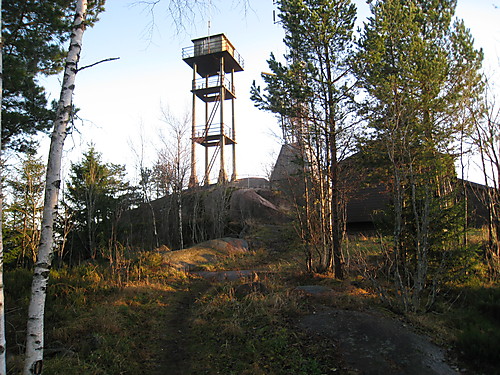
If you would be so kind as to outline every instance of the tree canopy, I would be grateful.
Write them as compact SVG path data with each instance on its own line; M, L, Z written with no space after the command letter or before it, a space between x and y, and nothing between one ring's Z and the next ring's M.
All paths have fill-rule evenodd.
M3 16L2 31L4 44L2 50L4 63L3 70L2 131L1 137L2 148L17 151L24 151L33 150L35 145L32 140L32 136L49 129L54 119L54 108L48 102L45 90L38 80L40 76L45 76L58 73L62 70L67 47L63 44L69 39L74 12L74 0L54 0L50 1L36 0L3 0ZM92 13L87 23L92 24L96 19L99 12L103 10L104 0L96 0L89 2Z
M81 162L72 164L67 189L66 197L73 219L73 233L75 245L83 257L95 257L100 247L108 245L116 219L124 209L129 208L134 201L131 187L125 179L125 166L102 162L102 155L92 146L84 153Z
M483 85L481 75L482 51L474 49L473 39L461 20L454 20L456 0L382 0L371 4L372 15L366 23L358 44L359 49L352 62L359 87L367 94L358 111L364 118L368 127L364 148L369 157L376 160L375 165L386 171L386 182L392 193L392 207L390 214L394 247L395 277L405 308L418 310L429 306L433 299L429 297L424 304L422 297L429 285L434 285L445 264L443 258L445 253L448 278L452 275L453 257L463 245L461 241L464 226L460 226L461 215L456 186L457 182L454 163L458 155L459 137L469 132Z

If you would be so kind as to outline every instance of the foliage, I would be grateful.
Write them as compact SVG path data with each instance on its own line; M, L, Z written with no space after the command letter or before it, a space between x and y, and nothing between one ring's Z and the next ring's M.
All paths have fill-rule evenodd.
M424 302L421 295L427 288L435 292L442 276L450 264L446 258L452 250L463 246L464 210L459 198L454 165L457 153L457 140L470 129L474 106L483 87L479 71L482 61L482 52L474 49L472 37L461 21L457 20L452 24L456 1L442 0L432 2L391 0L374 2L371 6L373 16L369 18L359 42L359 50L353 63L359 85L367 96L360 109L370 128L364 143L365 153L379 165L388 179L384 181L392 192L392 249L395 281L406 310L428 308L433 298Z
M15 170L14 176L8 176L6 183L10 190L10 195L12 202L5 208L5 219L3 228L5 241L4 246L5 265L19 265L28 266L34 264L39 241L41 214L43 206L44 179L45 169L42 160L31 154L27 154L21 162L21 166Z
M62 70L66 53L63 45L69 38L74 11L74 0L55 0L51 1L35 0L9 0L3 2L2 16L3 52L3 89L2 114L2 148L6 148L16 151L33 151L35 146L31 137L42 131L48 130L54 119L55 109L48 106L45 90L38 82L38 77L56 74ZM91 16L88 21L91 26L97 19L97 15L102 11L105 0L95 0L90 2Z
M500 363L498 352L500 345L500 290L498 286L465 287L462 292L464 296L458 309L451 318L452 326L460 330L456 343L456 347L463 355L466 360L478 369L487 370L488 373L497 373Z
M88 151L84 153L83 158L80 162L71 165L70 180L67 185L66 198L74 226L72 230L72 245L78 253L77 257L87 258L89 257L96 258L99 249L108 246L116 237L116 223L123 211L131 207L137 200L134 191L125 179L125 168L122 166L103 162L100 154L91 146Z
M305 202L299 216L304 242L310 247L307 257L308 268L313 269L312 259L318 252L319 260L316 270L327 271L334 268L337 277L342 278L341 244L343 236L345 203L342 199L342 188L339 161L344 158L350 147L348 140L353 131L349 120L350 112L349 104L353 95L348 63L352 51L353 29L357 8L348 0L284 0L278 2L281 22L285 31L285 42L289 52L285 55L286 65L280 64L272 54L268 63L272 73L262 75L266 85L265 94L254 84L252 88L252 99L259 108L279 114L282 119L281 124L286 142L296 143L302 167L305 189Z

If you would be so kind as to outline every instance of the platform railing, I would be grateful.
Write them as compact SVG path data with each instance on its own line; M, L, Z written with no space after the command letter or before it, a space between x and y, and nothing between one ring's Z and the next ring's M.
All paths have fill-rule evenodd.
M195 127L195 137L198 138L205 138L213 136L220 136L221 130L221 128L220 123L209 124L211 125L207 128L206 129L206 125L199 125ZM223 125L223 129L224 135L231 139L233 139L233 133L232 129L228 126L227 125Z
M221 76L219 75L217 76L208 77L208 81L206 78L200 78L193 80L192 85L192 91L220 87L221 85ZM228 78L224 76L222 79L222 86L231 92L235 94L235 87Z
M226 51L229 52L242 68L244 68L244 60L237 50L234 49L231 44L224 40L216 38L208 42L208 40L192 46L182 48L182 58L185 59L198 56L206 55L208 54Z

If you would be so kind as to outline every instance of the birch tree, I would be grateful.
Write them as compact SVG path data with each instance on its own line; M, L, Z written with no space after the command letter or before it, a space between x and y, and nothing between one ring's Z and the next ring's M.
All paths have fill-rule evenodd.
M186 185L186 179L188 175L189 167L189 149L186 136L190 119L187 115L180 119L175 116L167 107L161 108L163 120L168 126L169 134L168 141L165 136L159 136L165 146L158 154L159 163L163 164L170 172L170 190L176 199L177 207L177 226L179 237L179 244L180 248L184 248L184 238L183 234L184 230L183 216L182 193Z
M131 150L135 157L136 169L139 175L139 184L141 196L141 201L147 205L151 214L151 219L153 234L153 240L156 248L160 246L159 243L156 214L152 204L152 200L159 198L158 194L154 195L158 189L155 189L154 168L147 167L145 161L145 150L146 146L144 130L142 121L139 128L140 129L138 137L139 143L137 146L132 140L129 141Z
M3 260L4 256L3 249L3 177L3 161L2 148L3 144L0 138L0 375L6 375L6 343L5 320L4 290L3 277ZM2 23L2 0L0 0L0 108L2 107L3 95L3 44ZM0 135L2 132L2 112L0 109Z
M64 142L68 132L68 125L71 117L72 99L75 86L75 82L82 45L82 40L85 29L85 22L87 11L87 0L77 0L76 9L65 67L60 96L56 112L56 117L52 134L47 166L44 205L42 220L41 238L33 278L31 295L28 312L28 317L24 375L34 375L42 373L43 363L44 333L44 315L47 287L53 254L53 234L54 222L57 211L58 197L61 184L61 162Z

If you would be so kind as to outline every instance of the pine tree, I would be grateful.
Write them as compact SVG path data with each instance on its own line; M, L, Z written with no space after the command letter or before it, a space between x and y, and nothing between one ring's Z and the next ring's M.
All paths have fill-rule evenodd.
M393 197L393 233L395 274L405 308L417 309L424 308L422 296L429 283L432 274L437 281L443 264L443 251L457 246L456 235L457 222L454 166L458 136L469 129L471 116L464 115L464 109L477 98L482 86L479 72L483 53L474 49L472 37L460 19L452 22L456 4L454 0L423 1L381 0L370 5L373 15L368 19L359 42L359 51L353 62L359 86L365 90L367 96L360 111L368 120L370 138L365 145L386 169Z
M129 195L131 188L125 180L125 166L118 165L102 162L102 155L91 146L88 151L84 153L83 158L80 162L71 165L70 173L66 196L68 204L72 213L74 227L73 235L78 237L82 246L80 256L84 258L96 258L99 248L107 246L112 234L115 222L115 216L129 206Z
M297 143L306 167L304 172L308 175L305 181L306 197L304 208L303 232L308 236L304 239L309 259L317 251L320 255L317 271L334 269L336 278L343 278L341 245L343 236L343 207L341 196L340 159L349 145L343 141L349 126L349 105L352 95L348 61L352 48L352 35L357 8L348 0L283 0L278 2L281 22L285 31L285 42L289 52L285 55L286 65L279 63L272 54L268 62L272 73L263 75L266 86L264 95L254 84L251 97L259 108L277 113L283 117L282 125L285 138Z
M63 70L66 53L64 44L70 39L74 10L74 0L54 0L50 1L36 0L4 0L2 29L3 35L3 45L2 50L4 61L2 116L2 147L18 152L33 151L36 144L32 141L33 136L41 132L50 130L55 115L55 107L48 103L45 90L38 81L39 77L57 74ZM102 9L103 0L95 0L90 2L91 14L86 22L90 23L96 20L96 16Z

